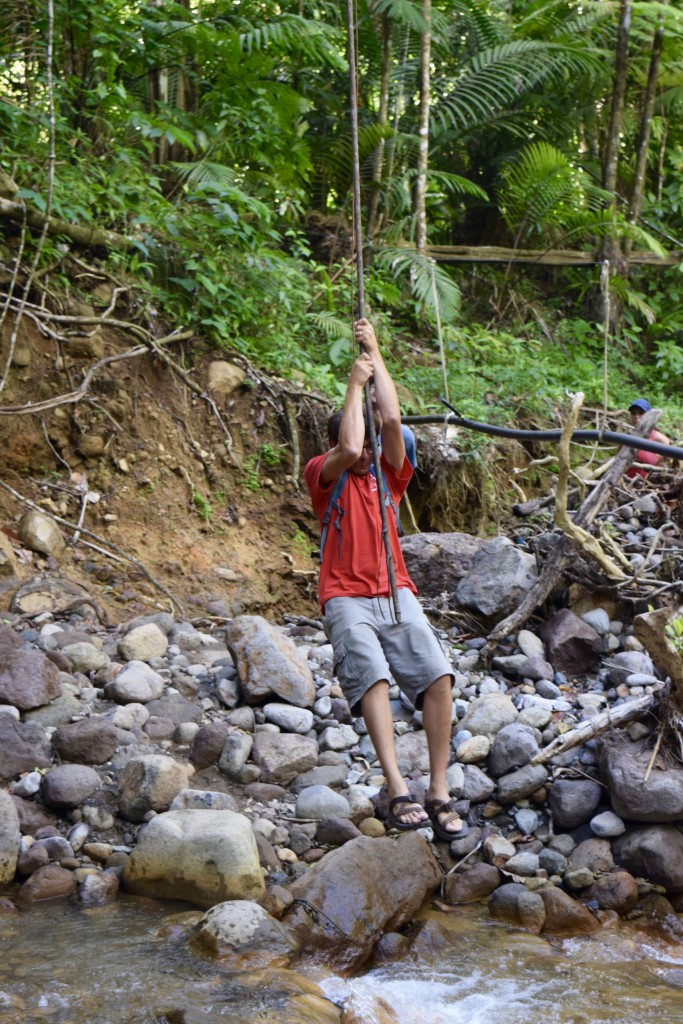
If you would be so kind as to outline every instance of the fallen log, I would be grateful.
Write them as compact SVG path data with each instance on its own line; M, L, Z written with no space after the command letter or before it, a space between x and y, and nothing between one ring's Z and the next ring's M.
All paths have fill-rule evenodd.
M99 227L78 225L53 216L47 217L39 211L23 204L0 197L0 217L21 224L25 222L29 227L43 230L47 224L48 234L64 236L70 239L78 245L87 248L99 247L127 249L136 244L135 240L110 230Z
M610 709L596 716L584 720L575 728L559 736L532 758L529 764L534 765L545 763L554 757L614 728L620 727L642 717L651 710L655 701L654 695L647 695Z

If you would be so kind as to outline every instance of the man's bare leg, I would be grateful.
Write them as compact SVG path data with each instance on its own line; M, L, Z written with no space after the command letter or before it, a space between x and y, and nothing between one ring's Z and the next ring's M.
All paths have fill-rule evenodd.
M450 798L446 780L451 734L451 716L452 712L451 683L450 676L444 675L435 680L425 692L423 706L423 724L428 740L430 767L430 782L426 797L428 801L443 801L447 803ZM456 819L445 825L446 830L456 836L462 829L462 823ZM438 816L442 825L449 812L445 812Z
M389 700L389 685L387 680L380 680L369 689L361 700L361 708L364 720L387 782L387 792L390 800L402 795L409 795L408 787L399 770L395 751L393 722ZM398 807L394 813L406 824L421 822L428 824L428 818L423 809L401 810ZM450 687L449 688L449 705L448 720L450 723ZM446 759L448 755L448 738L446 748ZM444 783L445 787L445 763L444 765ZM409 804L399 805L408 808Z

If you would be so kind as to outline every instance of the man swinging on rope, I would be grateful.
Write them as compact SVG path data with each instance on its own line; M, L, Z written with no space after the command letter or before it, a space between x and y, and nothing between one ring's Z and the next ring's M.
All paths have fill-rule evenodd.
M367 319L355 323L355 338L365 349L351 369L343 410L328 421L329 451L308 461L304 474L323 533L319 594L326 632L333 646L335 671L353 713L362 714L387 782L390 827L405 831L431 825L437 838L447 841L465 834L468 828L451 805L446 780L450 740L452 668L415 595L416 589L407 572L398 539L395 515L387 515L400 609L400 622L396 622L382 540L382 524L375 476L371 473L372 457L363 394L365 384L374 376L377 406L382 424L381 468L388 488L384 501L395 509L407 486L413 471L406 457L397 394L379 350L375 332ZM392 677L415 707L421 709L429 747L430 781L424 808L411 797L397 764L389 694Z

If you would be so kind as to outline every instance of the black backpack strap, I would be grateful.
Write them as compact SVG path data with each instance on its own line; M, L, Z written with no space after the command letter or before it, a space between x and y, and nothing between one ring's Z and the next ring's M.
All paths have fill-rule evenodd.
M334 523L334 527L338 534L338 543L340 551L341 549L341 519L345 513L343 508L338 503L338 499L346 483L348 471L344 471L336 480L330 496L322 523L322 528L320 546L320 561L322 562L325 545L329 528L330 521L333 510L337 512L337 516Z

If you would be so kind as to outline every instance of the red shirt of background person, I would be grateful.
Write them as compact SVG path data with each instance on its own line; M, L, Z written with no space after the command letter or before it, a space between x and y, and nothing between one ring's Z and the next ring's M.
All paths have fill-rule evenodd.
M629 408L632 425L637 426L645 413L651 410L652 406L647 400L639 398L634 401ZM638 462L653 466L657 465L663 457L656 453L643 450L639 450L636 457ZM625 475L630 478L641 477L646 478L649 471L644 468L631 466ZM671 444L670 439L654 428L650 433L649 439L664 444Z

